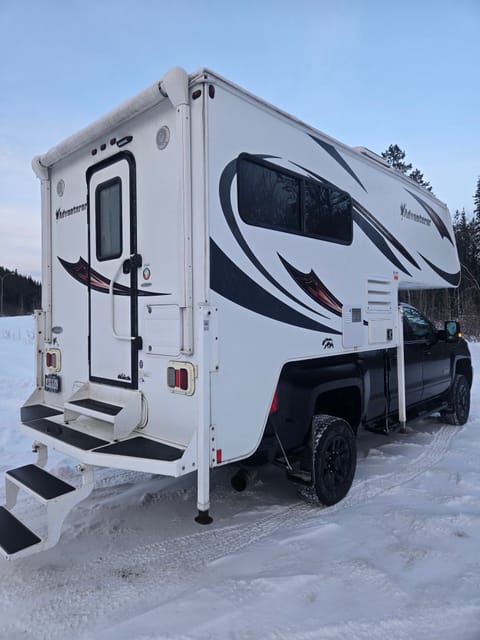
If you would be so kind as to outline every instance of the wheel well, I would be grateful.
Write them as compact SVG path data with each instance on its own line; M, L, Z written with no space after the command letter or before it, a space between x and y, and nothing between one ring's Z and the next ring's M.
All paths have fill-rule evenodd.
M350 386L329 391L321 394L317 399L315 405L315 414L323 414L335 416L343 419L347 421L356 434L361 418L361 395L358 387Z
M457 361L455 368L455 373L463 375L467 378L469 385L471 388L473 377L471 363L466 357Z

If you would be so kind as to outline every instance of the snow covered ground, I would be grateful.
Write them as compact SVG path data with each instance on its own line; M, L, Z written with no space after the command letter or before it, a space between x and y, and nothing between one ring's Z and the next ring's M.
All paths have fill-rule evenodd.
M0 640L35 639L132 640L191 639L334 640L480 640L480 396L474 384L471 417L464 429L445 425L435 417L417 422L414 433L387 437L362 432L359 437L359 459L355 483L346 499L335 507L320 509L301 500L278 468L264 468L246 492L239 494L230 489L230 470L220 469L212 478L212 526L202 528L192 520L196 512L194 477L175 480L128 472L100 470L95 492L68 517L59 544L50 551L10 563L0 558ZM17 430L18 408L33 388L33 322L31 318L0 318L0 471L33 461L29 442ZM26 496L16 510L34 526L43 526L42 507ZM73 462L52 454L49 467L67 478L74 474ZM480 360L480 344L470 345L477 368ZM4 498L4 488L0 488L0 504Z

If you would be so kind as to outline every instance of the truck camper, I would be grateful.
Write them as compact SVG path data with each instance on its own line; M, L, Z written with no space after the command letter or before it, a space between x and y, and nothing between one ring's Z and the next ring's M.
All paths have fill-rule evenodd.
M205 68L190 75L176 67L137 96L32 161L41 185L42 227L42 308L36 314L36 387L21 409L21 430L34 441L35 462L6 472L6 505L0 508L0 549L7 557L19 557L48 548L58 541L65 515L94 488L94 468L107 467L175 477L197 473L197 522L211 523L209 489L211 471L225 464L267 461L283 465L290 479L310 486L321 504L331 505L345 497L354 477L356 461L355 435L360 427L386 432L425 412L441 411L447 420L462 425L468 418L472 371L468 349L454 320L438 331L417 309L397 304L400 289L455 287L459 284L460 269L450 217L445 204L368 149L349 147L306 125ZM18 520L13 511L19 490L29 491L45 504L49 531L43 538ZM46 471L50 447L78 461L78 487ZM233 484L240 489L244 480L237 474Z

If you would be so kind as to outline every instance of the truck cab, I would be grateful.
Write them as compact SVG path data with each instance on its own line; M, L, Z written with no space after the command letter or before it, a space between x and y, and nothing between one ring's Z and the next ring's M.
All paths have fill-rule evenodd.
M333 504L346 495L353 479L356 462L355 435L361 425L366 429L387 434L399 427L397 369L397 349L392 348L315 360L291 362L283 367L264 438L256 457L271 459L287 468L288 476L293 480L315 486L318 499L325 504ZM415 307L402 303L400 307L403 322L406 408L408 420L440 411L441 419L451 424L462 425L467 421L470 407L470 393L473 375L468 344L461 336L459 324L454 321L445 322L444 328L440 330ZM331 492L317 485L316 476L323 474L318 471L330 467ZM327 459L318 460L320 443L330 436L334 445L325 447Z

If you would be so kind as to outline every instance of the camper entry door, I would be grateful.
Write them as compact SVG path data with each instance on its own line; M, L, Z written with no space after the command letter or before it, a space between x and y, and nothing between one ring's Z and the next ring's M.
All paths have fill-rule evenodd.
M123 152L91 167L87 173L89 216L89 265L90 271L89 286L89 352L90 380L122 387L138 388L138 370L137 366L139 343L137 336L137 276L141 261L136 245L136 222L135 165L133 154Z

